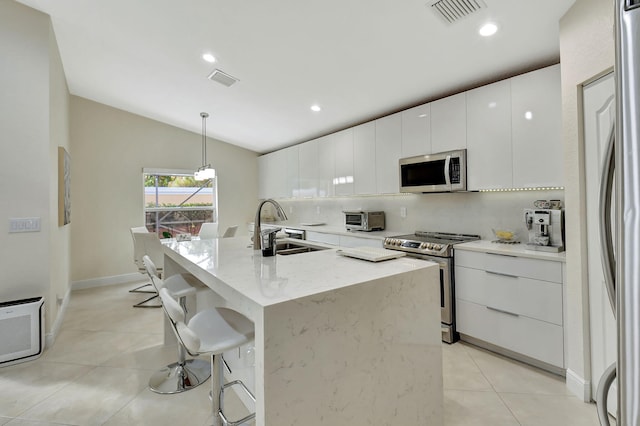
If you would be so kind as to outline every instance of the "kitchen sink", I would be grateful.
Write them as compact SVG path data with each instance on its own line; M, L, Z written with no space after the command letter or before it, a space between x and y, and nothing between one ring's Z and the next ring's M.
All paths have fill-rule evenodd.
M316 251L325 250L325 248L316 246L311 246L303 244L288 242L279 242L276 246L276 254L281 255L291 255L295 254L306 253Z

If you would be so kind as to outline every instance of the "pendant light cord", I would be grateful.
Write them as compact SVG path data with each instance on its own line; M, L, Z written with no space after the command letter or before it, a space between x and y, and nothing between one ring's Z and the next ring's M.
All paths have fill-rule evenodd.
M202 166L205 167L206 163L206 120L209 116L209 114L205 112L201 112L200 114L202 118Z

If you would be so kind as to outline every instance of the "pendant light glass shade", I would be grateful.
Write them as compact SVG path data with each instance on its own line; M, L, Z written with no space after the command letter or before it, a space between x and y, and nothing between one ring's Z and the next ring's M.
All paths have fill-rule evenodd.
M215 178L215 169L212 168L211 165L206 163L206 119L208 118L209 114L205 112L201 112L200 115L202 118L202 166L196 170L194 174L194 180L199 181Z

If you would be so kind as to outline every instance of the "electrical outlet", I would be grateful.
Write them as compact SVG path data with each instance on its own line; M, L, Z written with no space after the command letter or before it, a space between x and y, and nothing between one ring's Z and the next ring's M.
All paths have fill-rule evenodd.
M407 216L407 211L406 207L401 207L400 210L400 215L402 218L406 218Z
M316 206L316 214L319 215L321 211L320 208L320 206Z

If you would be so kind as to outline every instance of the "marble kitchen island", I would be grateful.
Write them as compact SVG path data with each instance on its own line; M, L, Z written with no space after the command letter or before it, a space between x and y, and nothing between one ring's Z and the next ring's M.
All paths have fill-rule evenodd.
M250 249L247 237L237 238L173 242L165 246L165 275L188 271L214 291L216 304L236 309L255 323L255 372L256 424L272 426L298 425L428 425L442 425L442 379L439 282L439 267L432 263L407 257L375 263L339 256L334 249L286 256L262 257L261 252Z

